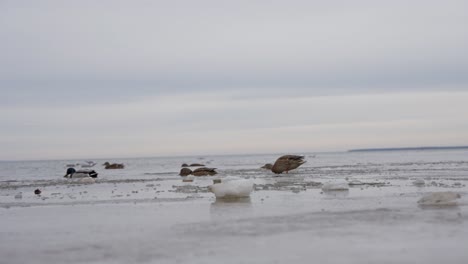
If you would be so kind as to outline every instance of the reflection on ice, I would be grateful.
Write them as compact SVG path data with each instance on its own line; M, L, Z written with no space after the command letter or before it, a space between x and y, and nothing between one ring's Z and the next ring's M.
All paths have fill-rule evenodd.
M252 205L250 197L230 197L226 198L217 198L215 202L211 203L210 208L210 213L213 219L230 219L238 217L245 217L251 215L253 211Z
M225 207L225 206L234 204L238 205L239 204L251 204L251 200L250 197L222 197L224 198L219 198L211 205L216 205Z
M324 194L326 198L343 198L348 197L349 193L349 190L335 190L325 191L324 189L323 194Z
M331 182L323 184L322 189L324 192L335 191L347 191L349 190L349 186L348 183L344 182L340 182L332 183Z

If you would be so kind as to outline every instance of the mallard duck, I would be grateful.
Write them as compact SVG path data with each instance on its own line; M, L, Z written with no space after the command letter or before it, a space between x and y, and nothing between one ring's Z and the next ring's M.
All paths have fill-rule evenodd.
M124 164L120 164L116 163L110 164L109 162L105 162L103 165L105 166L105 169L123 169L125 167Z
M271 169L271 171L275 173L276 174L280 174L284 172L288 173L289 171L297 168L306 162L305 160L304 162L304 156L294 155L285 155L280 157L279 157L273 165Z
M262 169L271 170L273 166L273 164L269 163L268 163L261 167Z
M217 168L209 168L204 167L196 169L190 173L195 176L212 176L217 174L218 173L214 170Z
M188 168L182 168L180 171L179 175L184 177L190 175L192 172L192 170Z
M67 178L87 178L85 177L97 178L98 174L98 173L93 170L79 170L77 171L73 168L68 168L64 177Z

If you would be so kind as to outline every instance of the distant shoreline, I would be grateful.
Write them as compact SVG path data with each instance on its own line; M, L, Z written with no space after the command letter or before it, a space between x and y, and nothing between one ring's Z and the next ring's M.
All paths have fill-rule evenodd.
M363 152L392 151L411 151L432 150L453 150L464 149L468 149L468 146L447 146L435 147L431 146L433 147L411 147L391 148L377 148L357 149L352 149L347 151L350 152Z

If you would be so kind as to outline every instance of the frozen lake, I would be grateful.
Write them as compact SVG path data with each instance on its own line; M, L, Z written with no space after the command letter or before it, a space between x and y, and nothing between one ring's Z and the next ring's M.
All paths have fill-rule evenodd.
M98 160L94 168L99 174L97 182L92 184L81 184L63 178L66 164L75 164L83 161L44 161L0 162L0 263L260 263L468 263L468 186L468 150L443 150L352 153L318 153L306 154L307 163L289 174L278 176L259 167L268 162L272 162L280 155L221 156L108 160L125 163L126 168L122 170L104 170L101 165L105 160ZM207 189L213 178L220 178L234 176L253 179L256 187L250 198L234 201L218 201ZM183 162L190 163L195 162L218 168L218 176L196 178L194 182L183 182L177 174ZM454 206L420 206L417 202L424 194L447 191L461 194ZM322 185L329 182L352 183L347 191L322 191ZM40 196L33 194L38 187L42 192Z

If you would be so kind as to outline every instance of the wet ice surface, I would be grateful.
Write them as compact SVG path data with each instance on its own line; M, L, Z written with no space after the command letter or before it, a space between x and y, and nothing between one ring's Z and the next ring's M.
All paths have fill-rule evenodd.
M22 164L24 170L45 175L36 178L33 174L26 173L24 178L3 176L0 186L0 249L1 263L150 263L423 263L467 263L468 225L468 151L448 152L406 152L398 154L376 153L369 155L339 154L323 157L307 158L308 163L294 172L280 177L258 168L275 156L213 157L205 159L219 169L219 177L234 176L253 179L255 186L250 198L224 201L218 200L207 190L214 177L200 177L191 182L183 182L177 174L181 164L198 160L181 159L125 161L128 169L117 171L106 171L98 167L100 175L95 184L81 184L61 178L65 161L50 162L42 174L40 168L28 168L28 164ZM417 201L430 192L453 192L461 195L454 206L421 206ZM323 184L349 182L349 190L322 190ZM43 190L40 196L33 194L36 188ZM49 174L55 168L60 171Z

